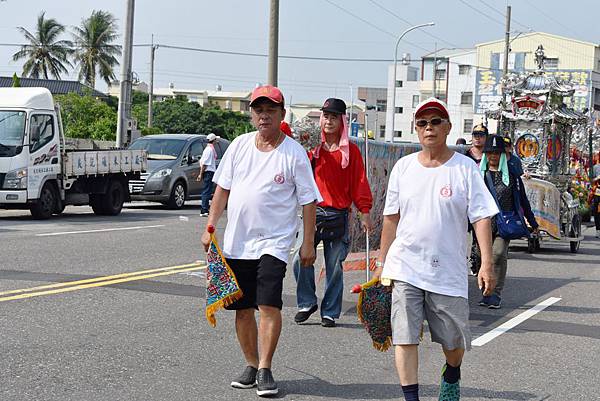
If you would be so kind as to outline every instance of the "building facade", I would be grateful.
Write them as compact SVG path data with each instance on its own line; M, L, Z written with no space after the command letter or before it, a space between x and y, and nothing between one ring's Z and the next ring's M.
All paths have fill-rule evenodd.
M476 53L474 49L441 49L422 57L419 67L403 64L397 66L395 89L396 91L395 107L393 111L389 107L386 119L387 124L385 140L397 142L418 142L418 137L414 128L413 116L416 106L420 101L430 97L435 97L447 103L451 121L453 126L448 139L448 144L454 144L457 138L470 134L475 119L473 113L473 104L475 77L475 67ZM393 86L393 65L388 71L388 89ZM392 104L392 93L388 97L388 104ZM393 119L395 128L390 127Z

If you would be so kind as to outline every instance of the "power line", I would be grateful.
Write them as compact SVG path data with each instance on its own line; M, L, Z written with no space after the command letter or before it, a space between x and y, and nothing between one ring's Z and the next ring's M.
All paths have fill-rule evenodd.
M369 0L371 3L383 10L389 14L395 17L401 21L409 25L410 26L415 25L411 22L403 18L397 14L390 10L373 0ZM448 44L453 47L461 47L431 33L425 29L420 28L419 30L423 32L425 34L437 40L445 43Z
M355 14L348 10L329 0L324 0L328 3L342 11L361 21L377 30L386 34L396 39L397 35L385 30L374 24ZM403 42L411 45L424 51L429 52L429 50L418 45L414 43L406 40Z
M538 11L539 12L549 20L558 25L579 36L579 33L574 31L569 27L554 18L546 13L541 9L530 3L530 1L526 0L525 3L532 8Z
M504 27L504 23L494 18L474 7L468 3L464 0L458 0L462 3L474 11L490 20L499 24Z

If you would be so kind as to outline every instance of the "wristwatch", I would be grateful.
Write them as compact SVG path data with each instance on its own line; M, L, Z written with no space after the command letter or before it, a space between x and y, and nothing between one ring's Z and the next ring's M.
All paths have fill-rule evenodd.
M382 262L378 260L374 262L376 263L375 264L376 268L380 268L384 266L383 262Z

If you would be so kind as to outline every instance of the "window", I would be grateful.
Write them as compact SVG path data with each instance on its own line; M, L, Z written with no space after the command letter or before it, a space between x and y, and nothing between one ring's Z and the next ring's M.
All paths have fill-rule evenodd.
M473 101L473 93L471 92L462 92L461 97L461 105L472 105Z
M473 120L471 119L464 119L463 132L464 133L471 133L473 128Z
M376 110L380 112L386 112L387 106L387 100L383 99L380 99L376 100Z
M415 108L416 108L420 101L419 95L413 95L412 100L412 107Z
M50 115L32 115L30 122L30 143L32 144L31 149L32 153L38 150L47 144L53 139L54 135L54 128L53 117Z
M396 107L395 109L395 113L398 114L402 114L403 112L403 107Z
M201 140L196 140L198 141L193 142L191 146L190 145L189 155L189 159L193 163L199 161L202 155L205 146L205 142ZM182 164L186 164L188 163L188 159L187 158L183 158L182 160Z
M399 80L397 80L396 83L396 87L403 87L403 81Z
M465 75L469 74L471 66L469 65L459 65L459 75Z
M550 69L557 69L558 67L558 58L545 58L544 63L545 68Z
M437 70L436 71L436 80L445 80L446 78L446 70L444 69L439 69Z
M380 138L384 138L385 136L385 125L380 125L379 130L379 136Z
M401 138L402 136L402 131L400 130L395 130L394 133L394 138Z

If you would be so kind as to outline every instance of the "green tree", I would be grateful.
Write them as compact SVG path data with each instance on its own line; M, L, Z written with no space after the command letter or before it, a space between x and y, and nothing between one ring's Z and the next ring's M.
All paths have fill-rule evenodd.
M74 138L86 138L100 140L115 140L116 136L117 122L117 112L104 102L88 95L81 96L75 93L71 93L66 95L58 95L54 97L61 106L63 124L66 136Z
M79 80L83 81L94 88L97 74L108 84L116 78L114 68L120 64L115 56L120 55L120 46L113 44L114 40L118 38L117 27L115 18L111 13L100 10L94 10L89 18L83 20L80 26L74 28L73 36L75 48L74 59L79 70Z
M16 73L14 73L12 79L12 87L21 87L21 86L20 80Z
M65 27L52 18L48 19L45 18L45 10L39 14L37 21L36 30L33 34L23 27L17 28L25 37L29 43L22 46L20 50L13 55L13 61L17 61L22 59L26 59L23 68L23 75L35 78L41 78L48 79L50 75L59 80L61 74L67 74L68 72L65 66L72 66L68 59L73 50L71 50L72 42L65 40L58 40L59 36L64 32Z
M238 112L220 110L218 106L213 105L206 107L201 107L197 102L189 102L184 96L153 103L153 128L147 129L147 104L133 104L132 113L138 124L143 134L170 133L207 134L212 133L231 140L237 136L253 129L248 116Z

